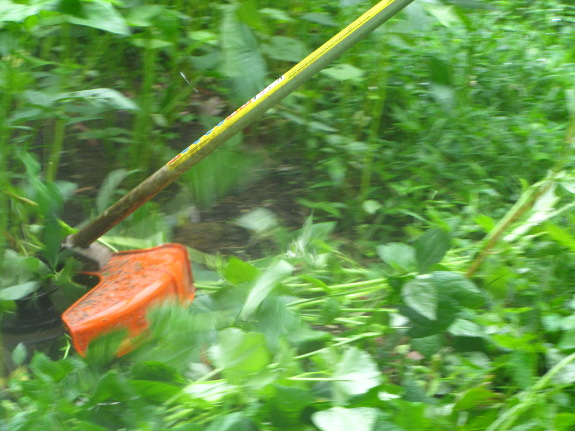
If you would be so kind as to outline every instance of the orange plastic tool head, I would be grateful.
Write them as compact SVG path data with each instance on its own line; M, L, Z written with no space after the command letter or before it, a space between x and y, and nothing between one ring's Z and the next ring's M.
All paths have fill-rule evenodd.
M62 319L69 331L75 348L83 356L90 342L97 337L116 330L127 329L129 338L134 337L145 331L148 326L146 314L150 306L163 300L174 299L186 304L193 300L195 291L190 264L186 248L179 244L167 244L149 249L114 253L109 261L97 274L101 281L62 315ZM125 352L125 345L121 351Z

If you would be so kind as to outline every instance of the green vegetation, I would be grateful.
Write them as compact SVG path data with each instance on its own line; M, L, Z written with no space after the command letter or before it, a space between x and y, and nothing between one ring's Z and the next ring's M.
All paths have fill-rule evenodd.
M0 418L4 430L306 430L409 431L436 430L569 430L575 428L575 285L571 279L575 265L573 145L575 132L575 7L565 0L417 1L193 170L166 192L166 200L148 204L104 237L109 245L137 248L177 239L191 200L202 212L255 179L259 167L290 182L297 191L296 205L308 211L296 230L281 225L271 204L238 223L253 230L250 242L262 244L262 256L251 260L191 252L204 266L196 271L198 295L189 310L169 303L150 311L151 331L137 350L116 359L117 333L96 341L83 359L66 346L54 356L39 352L29 358L23 343L8 353L12 367L1 379ZM14 300L35 292L45 282L59 284L71 298L85 290L72 279L78 264L59 250L62 240L76 223L95 214L238 107L373 3L365 0L341 0L337 2L248 0L237 2L115 0L0 0L0 312L4 318L14 312ZM78 175L78 171L94 171L94 176Z

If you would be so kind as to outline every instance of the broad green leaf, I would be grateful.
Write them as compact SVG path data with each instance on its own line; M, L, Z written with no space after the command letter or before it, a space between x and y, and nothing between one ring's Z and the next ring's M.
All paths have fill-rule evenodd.
M281 260L268 267L259 278L248 295L240 314L240 319L248 319L255 311L264 299L269 295L279 282L292 273L293 268L288 262Z
M238 4L223 6L224 16L222 22L220 39L222 46L223 61L221 73L230 78L236 96L244 102L255 96L265 88L265 78L267 74L267 66L259 51L256 39L248 27L237 19L236 12Z
M257 318L255 322L255 328L260 332L265 334L268 347L275 353L283 336L298 330L303 324L298 314L288 307L289 299L278 297L274 295L263 301L258 311Z
M411 340L411 344L416 351L420 353L427 358L428 358L437 353L443 346L443 336L440 334L435 334L430 336L421 338L415 338Z
M159 5L138 5L129 9L126 18L126 23L131 26L144 27L149 27L154 25L158 16L166 11L166 7Z
M426 273L435 264L440 262L450 248L451 237L448 233L441 229L431 229L423 234L416 240L415 245L417 264L419 273Z
M484 408L497 402L500 402L502 395L489 390L487 387L480 386L469 389L458 397L459 398L454 407L457 410L471 410L475 408L482 407Z
M135 380L161 381L163 382L178 383L182 381L182 379L175 368L163 362L157 361L142 361L134 364L132 371L132 379Z
M566 229L555 224L549 222L544 225L545 233L550 237L558 243L568 248L572 251L575 251L575 237Z
M305 14L301 16L301 19L319 24L326 26L335 27L339 25L329 14L320 12L311 12Z
M303 410L314 401L314 397L310 391L295 387L290 387L276 384L273 386L274 396L267 399L266 406L270 412L270 417L274 425L280 429L284 429L290 426L296 426L301 423L301 417Z
M438 293L443 296L446 296L452 299L462 306L475 309L484 306L485 302L485 295L473 282L461 274L445 271L437 271L432 273L432 280L437 289Z
M431 320L437 320L437 312L439 297L436 287L431 276L424 276L408 281L403 288L402 293L403 298L406 304L421 315Z
M271 38L268 44L264 45L264 53L268 56L276 60L292 62L297 62L306 56L308 51L304 43L294 38L283 36L276 36Z
M129 171L125 169L116 169L109 173L104 179L101 185L96 198L96 209L98 213L101 213L113 203L114 195L119 192L118 188L123 181L130 175L136 171Z
M448 329L449 333L454 336L471 337L481 337L485 336L485 332L483 328L479 325L475 323L468 320L462 319L457 319Z
M100 0L94 0L90 2L84 2L83 9L84 17L68 16L67 20L74 24L94 28L113 33L124 35L129 35L130 31L123 17L114 7L111 3Z
M222 373L229 383L234 384L240 384L265 369L269 363L270 357L263 334L259 333L248 333L236 328L231 328L220 331L218 338L218 344L214 346L210 349L210 353L218 368L222 368Z
M224 271L224 276L231 284L237 285L255 280L260 273L258 269L252 265L232 256L228 261Z
M114 402L128 402L134 395L124 375L115 369L111 369L100 377L95 387L88 403L88 406L95 405L109 401Z
M337 391L348 397L363 394L373 387L378 386L381 382L381 373L378 366L370 355L366 352L357 348L353 347L346 350L340 362L338 363L334 373L333 378L337 380L334 385Z
M60 96L61 99L83 99L90 102L100 104L112 109L126 110L130 110L134 111L139 109L136 103L119 92L109 88L98 88L94 89L65 93Z
M28 353L27 349L24 343L19 343L14 349L11 354L12 361L15 366L19 366L23 364L27 357Z
M376 423L378 409L365 407L355 408L334 407L330 409L317 412L312 415L312 422L322 431L371 431Z
M427 11L436 18L439 23L446 27L452 27L461 22L460 18L459 18L455 9L452 5L432 4L427 4Z
M170 400L175 401L178 397L186 395L185 394L180 387L176 385L158 381L140 380L132 380L128 382L130 387L135 390L138 396L150 401L162 403Z
M383 261L395 269L405 273L415 271L416 267L415 249L408 245L400 243L389 243L387 244L377 246L377 254Z
M531 386L532 386L536 378L537 368L537 360L539 356L537 353L517 350L505 356L507 360L505 366L512 378L512 382L518 387L522 389L526 389Z
M482 228L484 232L488 233L495 227L496 223L496 222L493 218L483 214L478 214L474 219L475 222Z
M40 285L40 281L29 281L24 283L0 289L0 300L17 300L23 298L28 295L35 291L38 286Z
M341 81L345 81L349 80L354 81L358 81L362 80L365 74L365 71L349 64L340 64L324 69L321 73L335 80Z
M24 21L27 17L33 16L37 14L42 10L41 6L37 6L15 3L9 0L0 0L0 22L20 22Z
M80 0L59 0L57 7L58 11L65 14L78 16L80 17L84 14L83 6L83 2Z
M295 20L285 11L280 9L268 8L262 8L264 9L260 9L259 13L263 15L267 16L272 19L282 22L294 22Z
M400 306L399 309L402 315L406 316L410 320L411 326L408 332L411 337L416 338L423 338L442 333L453 323L457 316L458 308L451 300L442 300L438 303L437 316L437 320L432 320L425 317L410 307L406 306Z
M85 367L84 363L74 358L69 358L57 361L53 361L49 357L42 353L36 352L30 364L30 368L36 377L44 379L49 379L55 383L61 382L63 380L70 374L75 371L81 370Z

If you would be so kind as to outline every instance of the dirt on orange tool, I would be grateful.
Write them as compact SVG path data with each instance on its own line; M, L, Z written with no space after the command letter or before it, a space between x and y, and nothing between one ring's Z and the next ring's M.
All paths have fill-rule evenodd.
M182 244L165 244L154 248L113 253L111 258L99 272L86 274L94 275L100 278L100 282L61 316L70 334L75 348L83 356L92 340L104 334L116 330L127 329L128 333L127 341L143 333L148 325L146 314L150 306L161 301L174 300L184 304L190 303L194 299L195 290L187 250ZM125 341L118 354L126 353L130 348L129 342Z

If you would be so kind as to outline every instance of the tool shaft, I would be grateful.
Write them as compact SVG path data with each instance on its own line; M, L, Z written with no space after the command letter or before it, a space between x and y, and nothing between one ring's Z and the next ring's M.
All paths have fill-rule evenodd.
M383 0L373 7L327 42L297 64L285 74L196 141L101 214L84 228L70 238L71 243L76 247L86 248L138 208L148 201L227 140L257 119L264 113L304 83L351 47L376 29L414 0Z

